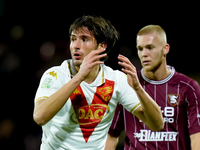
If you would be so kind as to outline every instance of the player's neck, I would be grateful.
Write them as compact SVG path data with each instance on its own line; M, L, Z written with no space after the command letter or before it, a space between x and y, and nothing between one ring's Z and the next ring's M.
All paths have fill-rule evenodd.
M97 66L94 66L84 81L89 84L91 84L97 77L100 70L100 65L95 65ZM78 72L79 68L75 67Z
M170 71L167 66L165 61L163 64L162 64L156 69L152 71L145 71L144 69L144 75L148 78L152 80L158 81L162 80L166 78L170 75Z
M87 77L84 81L89 84L91 84L97 77L100 70L100 65L95 65L97 66L94 66L92 70L90 72Z

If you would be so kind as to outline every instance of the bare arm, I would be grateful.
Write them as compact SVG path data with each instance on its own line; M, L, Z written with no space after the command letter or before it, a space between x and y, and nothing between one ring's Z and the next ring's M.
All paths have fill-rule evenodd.
M34 112L34 118L35 122L39 125L44 125L53 118L64 105L67 101L70 96L73 92L78 86L80 84L82 80L79 76L76 76L66 84L55 93L48 98L46 99L42 99L38 101L35 103Z
M190 135L191 142L191 146L192 150L199 150L200 148L200 141L199 143L200 136L200 132L198 133L197 133Z
M119 139L118 137L114 137L109 134L108 134L106 143L105 148L105 150L115 150L117 146Z
M67 83L56 92L49 97L50 98L40 100L35 103L33 117L35 121L38 125L44 125L54 117L64 105L67 101L76 88L79 86L82 81L84 81L94 66L104 63L101 61L97 61L101 58L106 56L106 54L104 54L98 55L101 53L106 49L99 49L94 51L93 51L85 57L82 63L78 73Z
M123 62L119 62L120 65L124 67L124 68L121 70L127 74L127 79L128 83L135 91L140 101L141 105L138 109L134 111L134 115L138 117L140 119L151 129L155 131L158 131L163 129L164 125L162 114L162 113L159 107L156 103L146 92L142 87L138 80L137 73L136 69L129 60L129 59L124 56L120 55L119 54L118 59Z

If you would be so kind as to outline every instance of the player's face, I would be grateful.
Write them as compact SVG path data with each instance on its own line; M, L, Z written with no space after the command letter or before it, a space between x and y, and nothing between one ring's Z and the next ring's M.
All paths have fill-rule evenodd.
M164 44L158 39L158 35L156 33L152 33L152 34L143 35L139 36L137 36L137 45L138 55L140 59L142 65L145 71L156 71L163 62L165 58L164 49Z
M71 55L74 65L79 68L82 63L83 60L85 56L86 56L92 51L97 49L98 48L96 39L95 38L92 32L91 32L85 27L79 29L78 30L72 31L72 33L70 37L70 47Z

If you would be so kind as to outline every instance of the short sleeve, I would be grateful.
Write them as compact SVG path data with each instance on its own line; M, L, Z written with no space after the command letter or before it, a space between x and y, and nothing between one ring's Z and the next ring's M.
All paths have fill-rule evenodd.
M191 135L195 133L200 132L200 89L199 85L196 81L192 80L193 81L189 84L188 85L188 90L186 94L187 94L186 103L187 101L187 106L186 110L187 108L188 120L188 124L189 134Z
M138 99L137 95L132 87L130 87L127 81L127 76L123 73L121 73L120 76L120 83L119 88L120 86L120 92L119 101L123 106L126 110L132 113L140 106L141 106L139 99Z
M61 80L61 78L59 78L59 71L55 68L54 67L52 68L47 70L43 75L40 81L39 86L36 93L35 98L35 102L36 102L42 99L46 99L53 94L59 89L62 87Z
M120 136L121 133L124 129L124 124L123 111L123 107L122 105L118 103L117 107L116 108L115 114L114 115L113 120L110 127L109 132L108 132L111 136L116 137Z

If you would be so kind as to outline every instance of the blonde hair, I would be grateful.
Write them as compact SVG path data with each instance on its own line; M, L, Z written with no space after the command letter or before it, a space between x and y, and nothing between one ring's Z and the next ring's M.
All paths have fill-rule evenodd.
M157 33L158 37L161 42L164 42L165 45L167 43L167 39L166 34L164 30L161 26L157 25L148 25L139 30L138 34L136 35L138 36L145 35L153 33Z

